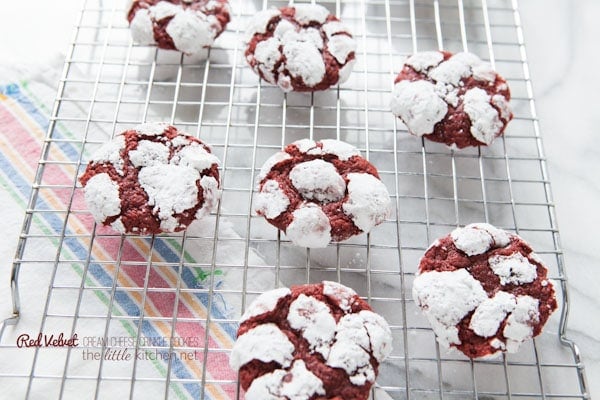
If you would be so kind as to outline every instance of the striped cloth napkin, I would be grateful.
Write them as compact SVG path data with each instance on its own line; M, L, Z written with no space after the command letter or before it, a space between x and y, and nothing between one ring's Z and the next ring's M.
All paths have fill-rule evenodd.
M83 280L86 287L101 287L105 290L92 290L96 298L92 301L99 315L112 315L110 335L136 337L147 338L146 344L161 338L168 344L170 338L187 347L198 347L193 357L172 357L170 368L170 396L183 399L200 397L202 375L209 382L229 382L204 384L204 399L236 398L236 374L228 367L228 353L216 350L232 348L237 326L234 322L241 312L241 298L227 300L226 295L213 295L211 299L206 291L185 290L204 288L212 281L215 288L227 289L227 279L239 281L242 273L187 266L191 264L210 265L212 250L209 242L184 250L178 237L157 237L152 244L150 238L125 238L120 250L120 241L113 236L96 237L90 251L89 240L93 223L88 213L71 213L64 231L65 239L60 250L61 260L85 260L90 257L89 263L73 262L71 273ZM49 105L53 96L52 84L41 79L0 85L0 183L3 193L22 208L26 207L49 122ZM60 162L60 168L46 168L42 183L57 186L56 190L40 190L35 210L66 210L72 193L58 187L72 185L77 172L74 164L80 156L78 149L68 141L59 141L77 137L58 123L52 135L59 145L51 146L48 158ZM64 220L59 213L35 212L31 231L48 235L45 248L35 250L49 259L56 255ZM169 365L168 357L137 363L138 377L166 378ZM11 343L19 334L36 332L40 329L39 318L23 318L13 330L7 329L3 343ZM243 265L243 241L218 246L220 254L227 254L232 265ZM213 235L214 221L209 221L203 226L191 227L190 235L204 237ZM77 371L78 363L85 370L85 361L78 351L72 351L69 361L69 371ZM75 334L82 330L90 337L103 337L104 329L88 331L82 319L74 327ZM103 376L110 376L128 367L104 361ZM76 190L70 209L85 210L80 190ZM30 293L22 294L30 301L44 302L47 293L43 292L32 298ZM7 215L8 224L20 224L23 214ZM236 233L223 219L220 230L231 237ZM168 288L172 290L148 290L146 297L143 290L119 290L123 288L145 288ZM265 289L273 288L276 278L265 276ZM16 398L22 397L26 386L12 388ZM176 295L178 300L176 323L171 323ZM116 394L109 388L101 392L101 399ZM260 263L258 256L250 251L250 262ZM143 323L138 327L139 319L119 317L139 317L143 306ZM158 267L163 263L179 263L182 258L184 264ZM115 233L98 227L95 233ZM209 317L213 322L206 333L206 321ZM153 267L147 268L149 254ZM126 262L118 266L117 257ZM33 272L23 268L22 275ZM9 294L3 291L3 299L8 299ZM178 296L173 289L179 286ZM71 326L65 326L64 331L68 332ZM105 288L118 288L114 292ZM165 348L158 353L168 353ZM135 385L143 388L143 382Z

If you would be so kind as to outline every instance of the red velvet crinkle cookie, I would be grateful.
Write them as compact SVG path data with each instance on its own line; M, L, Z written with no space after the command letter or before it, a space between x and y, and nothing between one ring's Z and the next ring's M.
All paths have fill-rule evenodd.
M429 51L414 54L406 60L401 71L396 79L391 104L392 112L405 123L410 133L417 136L423 136L432 141L443 143L452 148L464 148L470 146L483 146L491 144L494 139L502 134L513 115L509 106L510 92L506 81L492 69L490 65L482 61L474 54L462 52L454 55L448 52L438 51Z
M434 243L421 259L418 274L413 283L413 298L429 320L440 344L457 348L468 357L475 358L490 356L503 351L516 352L523 341L540 334L545 323L557 306L553 284L547 279L547 270L542 261L525 241L519 237L484 223L476 223L457 229Z
M380 179L376 168L360 155L359 151L348 143L328 139L316 142L308 139L303 139L286 146L284 150L274 154L264 163L258 178L258 193L255 197L254 208L257 214L263 216L272 224L286 233L287 237L296 245L307 247L326 247L331 240L340 241L363 232L368 232L375 226L383 222L390 212L391 201L387 189Z
M323 6L307 4L297 4L293 6L261 11L254 16L247 30L247 48L245 54L247 62L260 77L272 84L277 85L284 91L312 91L323 90L347 80L354 65L356 44L349 30Z
M390 329L383 317L371 311L370 306L351 289L334 282L325 281L318 284L311 284L278 289L264 293L251 304L241 319L237 340L232 350L230 364L234 370L239 370L241 387L246 391L246 400L280 399L284 400L297 399L311 400L342 399L363 400L368 398L370 389L377 376L379 364L388 356L392 349L392 338Z
M146 123L124 132L103 146L92 156L86 169L79 179L84 188L85 202L98 224L109 226L122 233L151 234L182 231L191 223L212 211L220 196L219 185L218 158L212 154L209 147L197 138L182 134L174 127L164 123Z
M130 24L131 33L134 41L141 44L156 44L159 48L179 51L190 55L200 53L203 49L212 45L214 41L224 30L230 19L228 0L132 0L126 16Z

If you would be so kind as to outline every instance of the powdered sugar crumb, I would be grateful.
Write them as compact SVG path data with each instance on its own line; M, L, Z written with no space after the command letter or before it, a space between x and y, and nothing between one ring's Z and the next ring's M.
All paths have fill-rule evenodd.
M496 255L489 258L489 265L495 274L500 277L500 282L502 285L511 284L521 284L533 282L537 276L537 271L536 266L530 263L527 258L523 256L519 251L509 256Z
M386 187L380 180L370 174L362 173L350 173L347 175L348 181L348 200L342 206L345 213L351 216L355 225L364 232L369 232L372 228L385 220L390 213L391 209L391 201Z
M331 240L331 226L328 218L319 206L312 203L306 203L293 212L293 221L287 226L286 234L293 243L299 246L313 248L321 248L326 247Z
M486 293L480 283L465 268L452 271L431 271L418 275L413 282L413 296L414 300L427 317L438 339L439 343L447 347L451 344L460 344L461 342L458 336L458 330L456 326L465 316L488 298Z
M279 300L284 297L288 296L291 292L289 288L284 287L282 288L275 289L263 293L254 300L246 311L240 319L240 324L247 320L253 317L261 315L265 313L270 312L274 310Z
M237 370L247 363L255 359L266 363L274 361L283 367L289 367L293 359L294 345L282 331L274 323L265 323L257 326L238 337L232 350L230 357L230 365L232 369Z

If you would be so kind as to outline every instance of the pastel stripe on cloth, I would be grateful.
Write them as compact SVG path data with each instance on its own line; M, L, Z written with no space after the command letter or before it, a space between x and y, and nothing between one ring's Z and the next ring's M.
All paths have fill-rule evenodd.
M144 315L139 335L148 338L168 337L183 338L197 337L195 357L188 359L172 356L171 377L183 382L171 382L171 395L184 399L201 397L200 380L204 372L208 381L235 381L237 375L228 367L227 352L209 351L205 371L203 371L204 343L206 333L204 321L209 317L213 320L206 338L209 349L231 349L238 325L226 321L231 308L222 296L215 295L212 299L205 292L180 291L177 306L174 288L179 284L182 289L200 288L209 277L209 272L185 264L207 264L201 247L197 251L183 250L177 238L155 238L152 247L149 239L127 238L122 243L113 236L98 236L90 247L89 239L94 222L88 213L71 213L65 225L66 210L71 203L71 210L85 210L81 190L64 190L74 184L77 174L75 163L80 157L81 146L63 126L55 125L47 159L57 161L45 170L42 183L49 186L40 192L34 210L58 210L59 212L36 213L31 229L49 236L47 254L56 254L60 236L64 235L60 257L61 262L72 260L71 269L88 287L116 288L113 303L106 289L93 291L107 312L112 305L112 315L134 317ZM0 183L22 206L26 204L49 122L44 104L38 100L26 83L0 86ZM203 395L208 399L235 398L235 384L227 385L206 384ZM137 319L117 319L121 329L133 337L138 332ZM164 377L167 373L168 357L153 361L155 372ZM166 288L170 290L148 290L145 299L141 290L120 290L130 288L142 288L146 286L153 288ZM216 288L223 284L222 271L216 271L214 278ZM173 327L170 320L175 309L180 320ZM181 268L172 265L160 266L161 263L179 263L181 257L184 263ZM90 260L86 269L80 261L88 259L89 254ZM96 233L107 233L106 228L98 227ZM128 262L117 266L117 257ZM153 266L147 269L149 254Z

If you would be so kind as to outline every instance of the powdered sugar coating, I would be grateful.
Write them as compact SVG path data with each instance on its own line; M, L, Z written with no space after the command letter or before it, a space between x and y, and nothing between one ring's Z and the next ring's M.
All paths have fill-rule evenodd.
M516 352L523 341L533 336L533 325L539 323L539 300L529 296L518 296L516 302L516 306L510 315L507 319L503 334L506 338L506 348L508 352Z
M336 322L332 315L328 306L324 303L312 297L301 294L298 298L291 303L288 315L287 320L292 328L301 331L303 337L308 341L311 351L320 353L324 358L328 358L332 340L335 334Z
M411 134L418 136L425 136L431 140L444 143L453 148L488 145L497 137L502 134L507 124L513 117L509 106L510 94L505 81L489 65L470 52L453 54L446 52L429 51L414 54L406 60L401 71L396 79L391 101L392 113L402 119Z
M291 292L288 288L285 287L276 289L263 293L253 301L241 318L239 323L241 323L251 318L274 310L279 300L280 299L289 295Z
M430 68L439 65L443 61L444 57L442 53L437 51L425 51L414 54L405 60L405 64L411 66L417 71L421 72L426 71Z
M163 134L169 126L169 124L162 122L147 122L134 126L134 130L138 132L139 135L146 136L158 136Z
M252 19L247 29L246 35L248 46L245 53L246 59L255 72L268 82L278 86L284 91L309 91L322 90L344 81L349 71L343 69L352 64L354 59L356 44L351 35L327 9L319 5L307 4L298 4L276 10L271 9L258 12Z
M499 291L491 298L489 298L484 301L475 309L469 327L478 335L484 337L489 337L495 335L501 323L514 308L516 304L515 296L509 293L503 291Z
M368 232L375 226L383 222L391 210L391 201L385 185L380 180L374 167L361 157L358 149L347 143L330 139L315 142L309 139L303 139L290 144L282 151L276 153L266 161L259 175L258 190L254 202L254 208L257 214L265 216L272 224L283 230L295 245L310 247L325 247L332 240L344 240L353 235L363 232Z
M331 227L329 219L322 209L313 203L307 203L293 211L293 221L287 226L286 234L293 243L299 246L313 248L319 248L326 247L331 240Z
M463 103L465 112L471 120L471 126L470 133L479 141L486 144L490 144L503 126L503 122L501 121L497 110L490 104L491 98L484 90L478 88L474 88L467 91L464 95Z
M470 224L462 228L458 228L451 232L451 236L457 248L463 251L470 256L484 253L494 247L505 247L509 242L509 237L507 233L489 224L481 223Z
M496 255L489 258L488 261L493 272L500 277L500 282L502 285L511 284L521 284L533 282L537 276L536 266L530 263L527 258L518 252L508 256Z
M295 4L294 6L295 12L294 17L299 23L303 25L307 25L312 22L316 22L320 24L324 24L329 16L328 10L324 7L319 5L308 4L304 4Z
M198 220L202 218L211 212L215 209L220 198L221 194L219 181L215 177L211 176L202 176L200 180L200 185L202 189L204 201L202 207L198 209L195 215L195 219Z
M92 177L88 182L84 190L84 196L91 213L97 221L104 221L108 217L114 216L120 214L120 203L119 188L117 184L111 180L110 176L106 173L102 173Z
M430 322L439 342L447 348L451 344L460 344L457 325L463 318L480 304L487 299L487 294L479 282L465 269L461 269L453 271L432 271L418 276L413 283L413 298L425 314Z
M354 223L358 228L365 232L369 232L373 227L383 222L389 216L391 208L391 201L386 187L380 180L370 174L362 173L351 173L347 175L349 181L348 186L348 200L343 205L343 209L345 213L351 216Z
M339 200L344 196L346 189L346 184L344 180L338 173L336 169L333 165L320 159L316 159L298 164L291 170L289 176L293 185L304 198L309 199L315 199L321 202L329 202Z
M434 85L430 82L421 80L412 82L406 81L401 81L395 84L392 96L391 107L393 114L401 118L405 123L412 134L419 136L432 133L435 125L444 118L448 110L448 106L444 100L440 98L436 92Z
M515 352L523 341L539 334L550 315L557 307L554 288L547 279L547 269L525 241L516 235L508 233L489 224L477 223L455 230L450 234L437 240L429 247L420 261L418 274L413 284L413 295L417 304L428 318L440 342L445 345L455 347L471 358L486 357L502 351ZM473 303L465 293L457 292L456 287L467 287L466 283L458 286L455 278L458 274L479 288L473 291L478 293ZM469 302L469 309L450 305L446 311L443 306L451 301ZM432 291L438 294L429 295Z
M227 0L193 0L180 2L172 0L134 0L128 9L127 16L130 23L130 29L134 41L141 44L155 44L164 49L177 50L189 55L198 54L202 52L204 48L209 47L225 28L230 19L229 8Z
M111 215L94 212L94 216L97 222L112 227L122 233L137 233L144 234L181 231L194 221L201 218L214 208L220 196L218 166L219 161L202 142L195 138L181 134L172 126L160 123L149 123L140 125L117 136L92 156L86 170L79 179L87 192L94 191L96 177L106 175L110 177L115 188L112 192L119 204L118 211ZM91 210L95 209L94 199L88 194L86 200Z
M259 325L238 337L235 345L230 356L230 365L233 369L238 370L242 366L250 361L255 359L267 363L272 361L276 362L283 367L289 367L293 359L294 345L276 324L270 323Z
M263 10L258 12L254 16L250 21L246 29L246 39L250 40L254 34L263 34L267 32L268 26L270 21L275 18L280 16L281 12L277 9L271 8L272 9Z
M140 140L136 149L129 152L130 162L136 167L146 167L161 164L167 164L169 158L170 152L169 148L162 143L154 142L146 140Z
M259 181L263 180L275 165L282 161L290 159L291 157L289 154L283 151L279 151L268 158L262 166L259 174L257 178Z
M254 207L256 212L268 218L275 218L285 211L286 211L290 203L289 199L281 188L276 180L267 180L264 184L262 189L256 196L254 202Z
M91 162L101 163L105 162L114 165L117 172L121 175L123 175L123 160L120 153L125 147L125 141L123 136L118 135L112 140L106 143L99 148L90 158Z
M392 347L392 337L390 328L381 316L371 311L368 305L351 289L334 282L291 287L289 293L279 289L267 295L269 306L260 308L269 310L242 321L238 333L238 339L232 350L232 368L240 370L240 382L251 399L280 399L351 398L355 400L366 400L377 373L378 365L390 354ZM260 339L242 340L246 335L254 334L263 325L271 327L265 332L270 336L261 341L279 347L280 343L274 343L273 326L278 326L283 335L277 339L295 344L291 367L287 362L287 352L283 363L276 361L276 365L263 360L258 364L247 356L248 342L259 343ZM255 302L264 303L262 295ZM261 347L257 353L265 355ZM337 300L342 298L343 308ZM254 302L248 309L254 309Z
M288 371L279 369L255 379L246 392L245 397L248 400L277 400L284 399L307 400L316 394L324 394L323 382L307 369L305 364L301 359L293 362L292 368Z
M323 154L332 154L336 156L341 160L345 161L349 160L352 156L361 156L360 152L357 148L353 146L348 143L342 141L331 139L324 139L320 141L321 147L316 146L306 153L310 154L320 154L317 149L321 150Z
M353 302L357 295L355 291L352 289L336 282L328 281L323 281L323 293L328 297L333 300L337 302L340 308L345 312L350 312Z
M198 171L188 168L167 164L165 165L156 165L142 168L139 172L138 177L141 186L148 195L148 204L154 207L154 211L158 216L161 221L160 228L166 231L173 231L177 226L177 221L173 214L180 213L188 209L193 207L197 199L198 193L196 182L200 177Z

